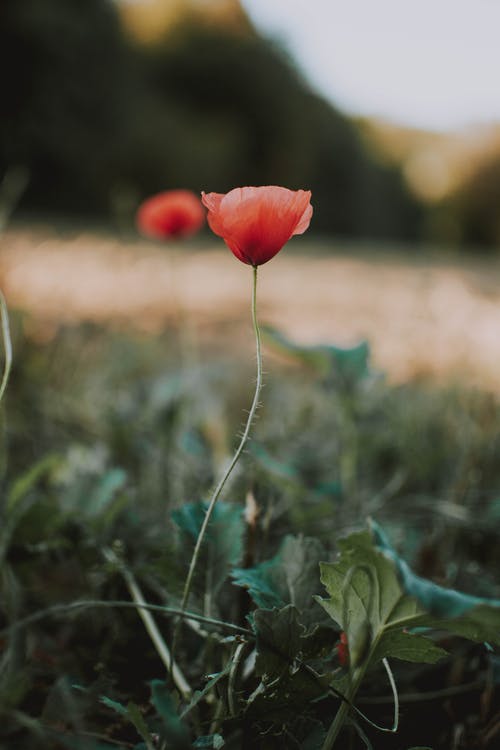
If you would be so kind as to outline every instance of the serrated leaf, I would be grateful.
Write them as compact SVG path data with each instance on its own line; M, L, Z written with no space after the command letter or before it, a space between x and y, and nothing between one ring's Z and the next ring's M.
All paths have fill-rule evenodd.
M292 667L293 663L301 649L301 637L306 629L299 623L297 609L291 605L279 609L259 609L254 612L252 619L256 637L257 654L255 668L256 674L268 682L281 676Z
M417 638L401 629L422 621L425 612L415 600L404 593L399 583L394 564L374 547L370 532L364 531L355 533L339 541L340 557L336 563L324 563L320 564L321 580L330 595L329 600L319 600L321 604L347 635L351 660L355 664L367 658L371 666L388 655L405 660L409 656L411 661L435 661L447 652L438 653L438 647L423 636ZM397 637L393 636L392 630L397 630Z
M393 550L379 525L372 524L373 535L366 531L352 534L339 542L340 556L336 563L321 563L321 579L331 597L319 602L347 634L352 661L356 662L351 649L364 627L368 633L367 654L361 656L372 665L381 659L389 656L411 661L434 662L445 653L427 638L406 631L415 628L429 628L443 630L478 641L500 642L500 602L481 599L443 588L415 575Z
M159 680L154 680L150 683L151 689L151 701L163 722L165 740L178 750L187 749L191 747L188 730L186 726L178 715L175 703L165 683Z
M281 678L265 685L265 689L248 702L245 711L245 716L255 718L258 722L270 720L288 723L290 722L290 716L303 716L307 704L320 698L328 696L330 683L332 678L332 674L314 676L304 669L285 671Z
M232 566L236 565L240 562L243 552L243 540L245 527L242 508L237 505L225 502L219 502L215 507L205 537L200 556L198 570L202 572L203 584L209 582L211 591L216 593L226 579ZM207 502L188 503L173 511L172 518L182 533L185 539L194 545L200 531L208 506ZM188 549L189 557L192 549Z
M276 556L252 568L233 570L232 575L235 585L246 587L257 606L265 609L280 608L292 603L299 611L310 610L314 596L318 591L318 580L317 571L319 562L325 555L324 548L317 539L300 536L296 537L290 535L285 538Z
M314 368L320 377L327 379L334 377L346 383L354 383L369 374L369 363L370 350L368 342L363 341L353 347L344 348L332 345L300 346L296 344L287 338L276 329L269 326L262 326L263 341L278 351L302 363Z

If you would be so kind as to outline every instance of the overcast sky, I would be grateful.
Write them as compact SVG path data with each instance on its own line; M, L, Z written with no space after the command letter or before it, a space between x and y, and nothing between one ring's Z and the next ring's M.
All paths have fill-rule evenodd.
M292 54L312 84L341 108L356 115L377 115L396 122L425 128L446 130L479 123L487 124L500 119L500 0L241 0L244 6L258 28L267 35L279 39Z

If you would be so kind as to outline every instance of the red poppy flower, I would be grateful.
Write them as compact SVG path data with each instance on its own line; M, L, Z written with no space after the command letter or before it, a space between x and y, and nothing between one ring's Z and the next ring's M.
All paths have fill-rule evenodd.
M214 233L223 238L226 244L237 258L243 262L253 266L262 265L276 255L293 235L301 234L308 228L313 210L310 202L311 192L302 190L294 191L275 186L235 188L226 194L210 193L202 193L202 202L208 209L208 222Z
M145 200L140 206L137 212L136 219L139 230L146 236L157 239L165 239L189 236L197 232L202 226L205 220L205 212L200 200L194 192L180 189L161 192Z

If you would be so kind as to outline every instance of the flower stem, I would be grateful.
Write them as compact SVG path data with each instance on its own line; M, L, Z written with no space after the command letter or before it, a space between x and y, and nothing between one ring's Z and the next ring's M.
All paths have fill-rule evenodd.
M343 700L331 725L328 730L327 735L322 746L321 750L332 750L340 732L346 722L351 706L352 701L356 695L365 673L367 664L367 661L364 666L357 668L351 678L351 683L344 700Z
M239 444L231 461L214 490L211 498L196 542L185 583L180 609L183 613L187 606L194 575L198 561L202 544L212 515L216 504L227 481L238 461L247 442L254 417L259 404L260 393L262 385L262 369L261 336L256 314L257 300L257 266L253 266L252 309L252 320L256 346L257 368L256 388L244 430ZM178 622L174 635L172 651L173 652L180 620Z

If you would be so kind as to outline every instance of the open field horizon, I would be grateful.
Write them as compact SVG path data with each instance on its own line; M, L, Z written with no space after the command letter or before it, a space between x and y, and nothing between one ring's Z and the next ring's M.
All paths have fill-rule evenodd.
M298 342L309 344L326 343L349 346L364 338L370 341L374 366L386 372L390 381L399 382L421 377L453 380L500 392L500 260L495 257L458 257L404 250L383 252L380 244L372 254L367 245L333 244L331 255L326 244L297 239L271 262L260 269L259 290L260 321L274 326ZM155 333L182 321L201 346L206 342L234 351L235 347L251 351L252 339L249 314L251 271L233 258L222 242L204 240L176 246L164 246L140 240L125 240L86 231L63 234L47 227L15 227L4 233L0 249L0 282L10 308L27 312L26 330L38 339L49 338L58 325L85 321Z

